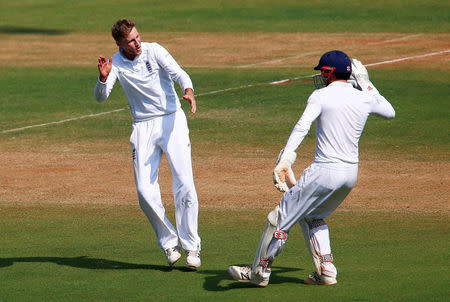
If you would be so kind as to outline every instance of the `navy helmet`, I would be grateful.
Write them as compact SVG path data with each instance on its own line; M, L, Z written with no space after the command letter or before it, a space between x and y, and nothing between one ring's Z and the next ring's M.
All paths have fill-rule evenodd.
M335 73L352 73L351 65L351 61L348 55L341 51L335 50L326 53L321 56L319 63L313 70L322 70L324 66L326 70L332 68Z

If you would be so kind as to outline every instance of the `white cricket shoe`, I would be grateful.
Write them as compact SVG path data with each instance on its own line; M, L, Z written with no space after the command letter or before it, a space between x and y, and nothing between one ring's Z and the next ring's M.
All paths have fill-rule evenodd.
M337 283L337 282L336 278L331 277L321 274L323 275L320 275L316 272L314 272L312 273L304 279L304 283L310 285L332 285Z
M244 267L238 266L229 266L229 269L228 267L227 272L230 276L233 279L240 282L250 282L251 276L251 267L249 266L242 266Z
M265 287L269 284L269 279L267 278L262 277L260 274L256 273L257 274L252 274L251 268L251 264L246 266L230 266L227 270L228 274L235 280L241 282L249 282L257 286L261 287Z
M201 266L200 253L200 251L186 251L186 262L187 266L195 268L197 268Z
M169 266L172 266L180 259L181 255L179 251L180 251L180 249L177 245L176 247L166 249L165 252Z
M261 273L263 272L261 271L260 271L253 274L252 274L250 282L255 285L261 287L265 287L268 285L269 281L269 277L263 277ZM267 273L270 277L270 273L271 269L269 268L265 268L264 271L266 275Z

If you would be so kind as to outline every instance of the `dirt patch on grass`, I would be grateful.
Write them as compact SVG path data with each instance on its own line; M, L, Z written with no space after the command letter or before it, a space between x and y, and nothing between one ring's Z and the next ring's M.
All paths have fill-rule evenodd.
M0 157L0 199L2 203L26 204L43 203L92 205L101 204L138 204L134 184L131 159L129 152L104 154L82 154L70 152L52 153L17 152L1 152ZM450 163L434 162L414 162L364 161L360 165L359 179L357 185L341 207L341 210L373 211L390 212L439 213L448 215L450 208L448 201L450 183L447 171L450 167ZM274 189L271 178L274 158L242 158L217 156L219 157L194 157L194 170L196 185L202 209L213 208L250 208L269 209L279 202L281 194ZM168 206L173 206L171 191L171 177L167 162L163 160L160 173L160 182L163 199ZM298 160L295 167L297 177L308 163Z
M298 67L310 68L316 64L319 56L326 50L339 49L346 51L350 56L359 58L366 64L450 50L450 34L442 34L421 33L413 34L391 33L213 33L209 32L187 33L171 32L167 33L141 32L143 41L156 41L166 47L183 67L224 68L228 67L245 68ZM118 50L109 33L95 34L72 33L67 35L11 34L0 34L2 45L0 52L0 65L5 66L61 66L96 67L98 55L110 56ZM390 64L390 65L415 68L449 69L450 52L437 55L422 57Z
M450 34L348 33L329 34L303 33L145 33L141 35L145 41L157 41L168 49L183 67L220 68L262 68L283 67L310 68L316 64L319 56L325 51L332 49L341 49L368 64L450 50ZM0 202L7 203L105 204L126 204L137 203L131 160L129 152L83 154L72 150L25 152L0 152ZM360 177L357 185L341 208L365 211L392 211L448 214L449 177L447 172L450 167L448 162L381 161L362 161L360 167ZM202 208L270 208L279 202L281 195L273 187L271 175L275 158L259 157L250 159L246 156L206 156L194 157L195 180ZM117 49L109 34L101 34L27 35L1 34L0 64L5 67L53 66L88 67L96 68L98 55L111 56ZM449 52L434 55L378 66L449 69ZM160 174L164 202L172 204L170 174L167 163L163 161ZM308 163L298 160L296 172L298 176ZM83 146L84 151L94 146ZM219 114L212 111L208 115Z

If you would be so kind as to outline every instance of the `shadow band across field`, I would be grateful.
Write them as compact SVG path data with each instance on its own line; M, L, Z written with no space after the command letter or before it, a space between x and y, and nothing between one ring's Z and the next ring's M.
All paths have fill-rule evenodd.
M11 266L15 263L52 263L76 268L80 268L96 270L132 270L136 269L149 270L154 270L166 272L174 271L189 272L197 272L198 274L205 275L204 289L210 291L224 291L254 286L248 283L234 282L227 285L220 285L221 281L231 279L226 272L226 267L222 270L197 270L186 267L170 267L166 265L140 264L131 263L98 258L91 258L87 256L80 256L76 257L22 257L0 258L0 268ZM284 276L280 276L280 274L293 271L304 270L299 268L277 267L272 268L271 284L288 283L302 283L301 279Z
M70 33L70 31L64 30L55 29L33 28L27 27L7 26L0 26L0 33L11 34L31 34L52 35L64 35Z

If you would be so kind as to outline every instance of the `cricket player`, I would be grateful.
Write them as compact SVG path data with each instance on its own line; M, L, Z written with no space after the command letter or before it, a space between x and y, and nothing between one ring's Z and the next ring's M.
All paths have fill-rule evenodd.
M99 77L94 90L95 99L99 102L106 101L115 83L119 81L127 97L133 118L132 133L130 138L136 187L140 206L150 222L156 234L160 248L165 252L168 264L171 266L181 258L181 247L186 251L186 265L196 268L201 265L200 255L201 241L198 232L198 198L194 184L191 157L191 146L187 121L174 87L174 81L178 83L184 93L183 98L190 103L192 115L196 112L196 103L191 79L167 51L160 44L142 42L134 21L121 18L112 26L112 35L118 47L118 52L108 59L102 56L98 58ZM172 174L172 187L175 205L176 229L171 223L165 214L158 182L158 174L162 153L166 155Z
M358 142L369 115L374 114L390 120L395 117L395 111L389 102L377 90L370 81L366 68L356 59L351 60L345 53L335 50L326 53L321 57L319 63L314 69L321 71L321 75L315 77L316 87L326 86L314 91L308 99L306 108L293 130L285 146L280 153L273 174L275 187L284 193L280 203L269 215L252 265L242 267L238 266L230 266L227 271L233 279L263 287L268 285L273 261L281 251L288 237L290 228L298 222L301 228L316 270L304 279L304 284L319 285L337 284L337 269L333 263L328 226L324 220L340 205L356 183L358 170ZM315 158L312 164L304 170L297 182L291 167L297 157L295 152L308 132L314 120L316 124L316 147Z

